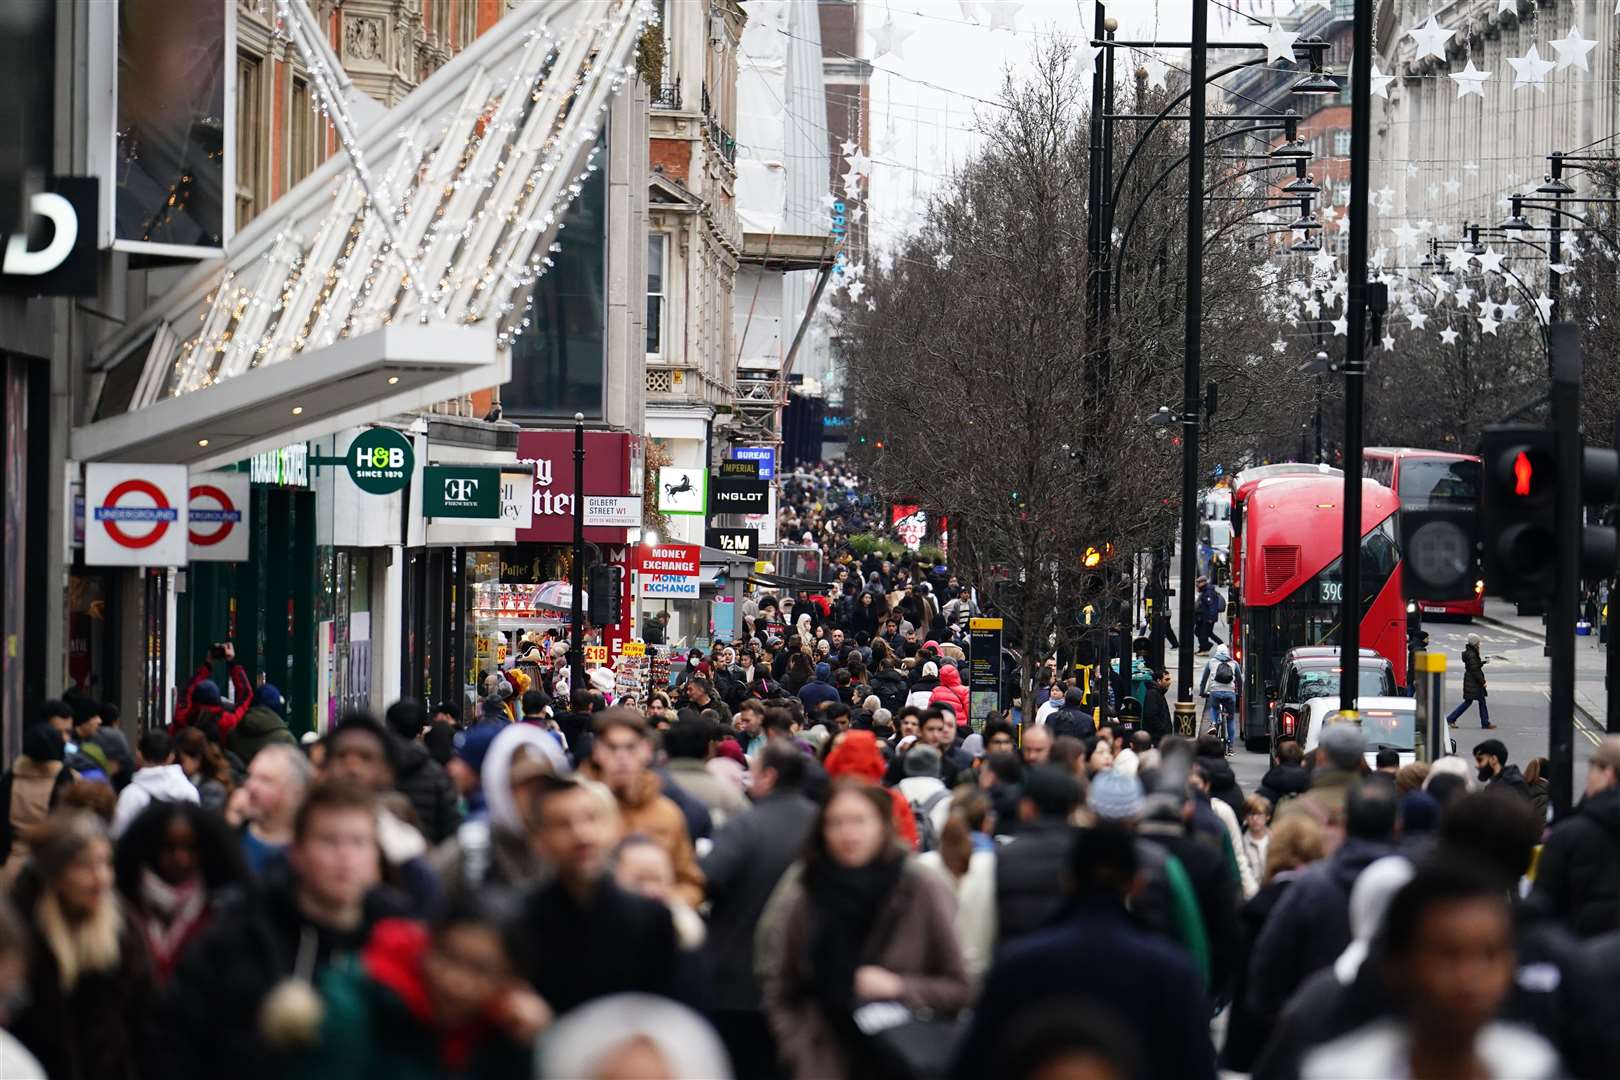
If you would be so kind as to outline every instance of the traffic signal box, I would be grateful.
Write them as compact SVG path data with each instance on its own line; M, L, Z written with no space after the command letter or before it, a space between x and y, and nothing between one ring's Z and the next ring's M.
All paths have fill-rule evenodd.
M1487 592L1518 603L1547 603L1553 595L1558 559L1558 522L1556 507L1560 483L1575 484L1580 505L1608 506L1615 501L1620 474L1620 454L1610 449L1585 448L1578 458L1581 463L1580 476L1562 477L1556 452L1556 433L1550 428L1504 424L1485 430L1481 446L1482 472L1479 530L1481 559ZM1617 553L1616 533L1613 527L1582 526L1580 571L1584 577L1604 577L1615 573Z
M587 618L594 627L614 626L620 622L624 567L616 564L596 563L588 568L588 586L587 590L588 608Z

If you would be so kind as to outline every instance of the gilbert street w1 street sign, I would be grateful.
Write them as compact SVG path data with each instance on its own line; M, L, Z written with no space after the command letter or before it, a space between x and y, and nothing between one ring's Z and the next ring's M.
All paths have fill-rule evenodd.
M188 559L193 562L206 561L239 562L248 560L250 544L249 507L251 496L251 477L249 472L222 472L197 473L190 478L188 509Z
M178 566L186 564L187 540L186 510L188 489L186 466L176 465L90 463L85 466L85 561L87 565L115 566Z
M424 515L429 518L483 519L501 519L501 469L497 466L435 465L423 469L423 497Z

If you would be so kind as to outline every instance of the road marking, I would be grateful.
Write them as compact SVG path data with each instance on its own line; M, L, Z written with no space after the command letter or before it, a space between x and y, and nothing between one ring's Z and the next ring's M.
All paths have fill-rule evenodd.
M1599 731L1580 708L1576 706L1573 713L1575 731L1586 738L1595 746L1601 744L1600 734L1605 734L1607 732L1593 733ZM1550 703L1551 699L1550 688L1544 685L1536 687Z

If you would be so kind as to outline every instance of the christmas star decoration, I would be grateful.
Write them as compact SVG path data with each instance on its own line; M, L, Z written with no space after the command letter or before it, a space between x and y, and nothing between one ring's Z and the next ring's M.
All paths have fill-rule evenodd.
M864 152L857 151L852 154L846 155L846 161L851 172L864 176L870 175L871 169L871 160Z
M1459 246L1444 252L1444 256L1448 263L1449 269L1455 272L1462 272L1466 270L1473 257L1464 247Z
M858 301L866 286L861 281L851 281L847 287L847 291L850 301L854 302Z
M1285 340L1280 337L1271 343L1274 352L1280 354L1285 352L1287 348L1287 344Z
M1370 77L1371 95L1388 99L1388 87L1394 81L1395 76L1381 73L1375 62L1371 67Z
M839 201L838 197L829 192L820 195L820 202L823 208L830 211Z
M1435 184L1429 184L1426 188L1426 193L1431 200L1437 197L1440 190L1439 185Z
M1454 195L1459 193L1461 186L1461 181L1454 177L1447 179L1442 183L1447 195Z
M851 169L842 174L846 194L852 197L858 194L859 181L862 175Z
M1541 59L1536 45L1533 42L1523 57L1506 59L1514 71L1514 92L1527 87L1535 87L1540 93L1545 93L1547 76L1556 66L1555 62Z
M1499 274L1502 274L1502 262L1505 257L1504 253L1495 252L1491 246L1487 246L1485 253L1475 257L1483 271Z
M913 29L895 23L891 15L883 25L871 33L873 40L873 60L878 59L887 54L892 54L897 58L903 59L901 48L905 40L913 34Z
M1573 266L1565 261L1559 263L1549 264L1548 270L1561 276L1568 274L1573 271Z
M847 156L855 153L858 148L857 143L847 140L841 144L841 151L843 155Z
M1443 344L1450 345L1456 341L1460 334L1449 326L1439 333Z
M1384 351L1393 351L1395 343L1395 338L1391 335L1387 334L1382 337L1382 343Z
M864 217L865 213L864 207L858 205L846 211L848 220L855 223L859 223Z
M1075 47L1075 59L1077 66L1077 70L1083 74L1089 74L1095 71L1097 61L1104 51L1103 47L1094 44L1088 40L1082 40Z
M1444 277L1438 274L1433 274L1430 279L1437 293L1442 296L1447 294L1451 291L1452 287L1449 281Z
M1416 59L1422 59L1431 54L1445 61L1445 45L1455 33L1454 29L1438 26L1435 17L1432 13L1426 24L1408 31L1408 35L1413 39L1417 47Z
M979 0L959 0L959 7L964 19L977 25L978 21L978 10L981 6Z
M1017 13L1023 5L1005 0L1000 0L990 8L989 30L1004 29L1016 34L1016 27L1015 22Z
M1311 299L1304 304L1304 311L1308 318L1315 319L1321 315L1321 305L1316 299Z
M1420 233L1416 227L1404 222L1391 230L1398 249L1405 249L1415 246L1419 239Z
M1549 322L1555 303L1544 291L1533 300L1542 322Z
M1448 75L1457 84L1457 95L1459 99L1472 94L1483 97L1483 83L1490 78L1492 73L1479 71L1470 57L1463 72Z
M1488 316L1484 316L1479 319L1480 326L1482 334L1489 334L1496 337L1496 332L1500 324L1497 320Z
M1332 321L1332 325L1335 336L1347 336L1348 326L1348 321L1347 317L1341 317Z
M1520 305L1510 300L1499 306L1500 317L1505 321L1510 321L1516 318L1520 309Z
M1382 209L1386 211L1392 207L1395 193L1393 189L1386 187L1378 190L1374 193L1375 200L1380 204Z
M1389 252L1387 247L1379 246L1370 257L1369 264L1375 267L1381 267L1389 260Z
M1410 325L1415 329L1422 329L1426 326L1427 315L1420 310L1414 309L1408 315Z
M1350 229L1350 215L1347 207L1336 216L1335 225L1339 232L1344 233L1348 233Z
M1465 309L1471 306L1475 293L1471 286L1465 285L1461 285L1455 291L1455 299L1458 307Z
M1499 309L1499 305L1495 302L1487 295L1483 295L1478 302L1479 311L1482 316L1492 316L1494 312Z
M1324 249L1313 255L1311 260L1313 269L1325 274L1331 272L1337 261L1337 257L1331 252Z
M1408 161L1406 164L1406 174L1408 178L1414 178L1418 176L1420 171L1418 164L1414 161Z
M1147 72L1147 81L1150 88L1166 89L1166 76L1168 75L1169 65L1156 55L1152 55L1145 61L1144 66Z
M1282 30L1279 22L1274 19L1268 31L1258 37L1267 48L1267 64L1283 61L1293 62L1294 57L1294 45L1300 35L1296 32Z
M1551 44L1558 54L1557 67L1559 71L1567 67L1577 67L1583 71L1590 72L1587 55L1598 43L1594 40L1582 38L1578 23L1574 24L1565 38L1552 40Z

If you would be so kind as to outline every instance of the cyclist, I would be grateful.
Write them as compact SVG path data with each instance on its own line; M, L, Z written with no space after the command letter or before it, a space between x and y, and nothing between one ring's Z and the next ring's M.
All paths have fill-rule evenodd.
M1236 737L1236 723L1238 708L1238 694L1242 676L1240 665L1233 659L1227 646L1219 643L1206 664L1199 683L1199 692L1207 701L1213 730L1223 738L1228 756L1232 755Z

